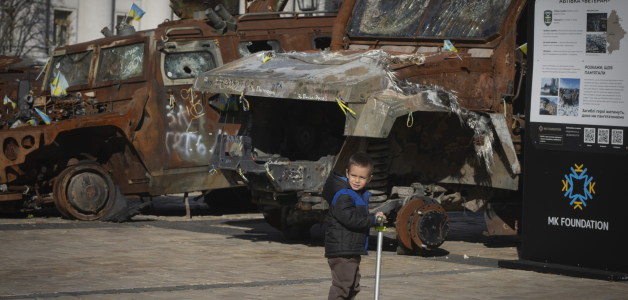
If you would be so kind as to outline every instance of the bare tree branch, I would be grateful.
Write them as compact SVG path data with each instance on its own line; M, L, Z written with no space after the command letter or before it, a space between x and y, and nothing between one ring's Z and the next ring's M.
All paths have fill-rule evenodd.
M0 55L21 56L47 56L46 50L47 46L46 21L46 14L50 14L48 13L45 1L27 0L0 0Z

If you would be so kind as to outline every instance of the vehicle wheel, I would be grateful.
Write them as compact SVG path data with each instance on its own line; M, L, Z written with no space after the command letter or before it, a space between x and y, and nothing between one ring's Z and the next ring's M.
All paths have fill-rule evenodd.
M81 161L76 164L69 167L60 173L55 182L53 191L54 201L57 208L66 218L82 220L97 220L111 209L116 195L115 187L111 179L106 170L101 167L98 163L90 161Z
M408 249L415 251L423 249L430 250L435 250L445 241L448 234L450 225L448 216L446 212L435 200L428 197L418 197L408 201L398 212L395 224L399 243Z

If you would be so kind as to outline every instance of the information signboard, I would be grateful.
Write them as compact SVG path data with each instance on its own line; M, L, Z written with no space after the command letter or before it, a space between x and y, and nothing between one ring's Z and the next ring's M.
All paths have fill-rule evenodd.
M625 238L628 226L625 215L628 211L626 188L628 184L628 145L624 140L628 132L628 96L626 90L628 75L628 1L610 0L530 0L528 40L528 71L533 75L528 79L527 120L524 155L524 175L521 265L542 264L541 270L552 264L577 268L589 268L605 272L628 272L625 245ZM628 275L615 275L598 278L614 278L618 280L628 280Z
M573 151L612 153L628 153L628 143L624 142L628 127L628 94L626 90L628 83L628 23L623 19L628 20L628 1L610 0L553 0L549 1L536 1L534 31L535 43L531 109L529 130L532 135L534 146L540 148Z

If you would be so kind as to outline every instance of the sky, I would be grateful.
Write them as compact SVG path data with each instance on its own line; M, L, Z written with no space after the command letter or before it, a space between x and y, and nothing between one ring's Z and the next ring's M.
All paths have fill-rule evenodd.
M560 81L560 88L567 89L581 88L580 87L580 79L561 78Z
M550 102L556 104L557 102L557 97L541 97L541 101L545 100L543 99L548 99Z
M541 87L545 87L546 85L549 86L551 85L551 80L554 78L542 78L541 83Z

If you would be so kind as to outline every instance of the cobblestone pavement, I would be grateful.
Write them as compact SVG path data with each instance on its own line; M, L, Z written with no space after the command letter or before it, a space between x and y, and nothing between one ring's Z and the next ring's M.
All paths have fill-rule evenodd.
M314 226L311 240L296 242L286 240L274 229L267 225L260 213L238 214L217 216L203 203L193 203L193 220L183 219L185 212L178 196L159 198L150 214L134 217L133 222L119 224L62 220L54 210L38 211L32 219L21 216L0 219L0 299L314 299L325 299L332 279L324 254L324 227ZM515 237L489 238L483 236L484 225L482 213L450 213L452 231L441 251L421 257L395 255L395 239L385 239L382 267L381 299L554 299L567 298L626 299L628 284L503 269L497 268L497 259L516 259L519 239ZM363 289L356 299L372 299L376 256L363 257L361 268ZM372 237L369 250L375 253L376 239Z

